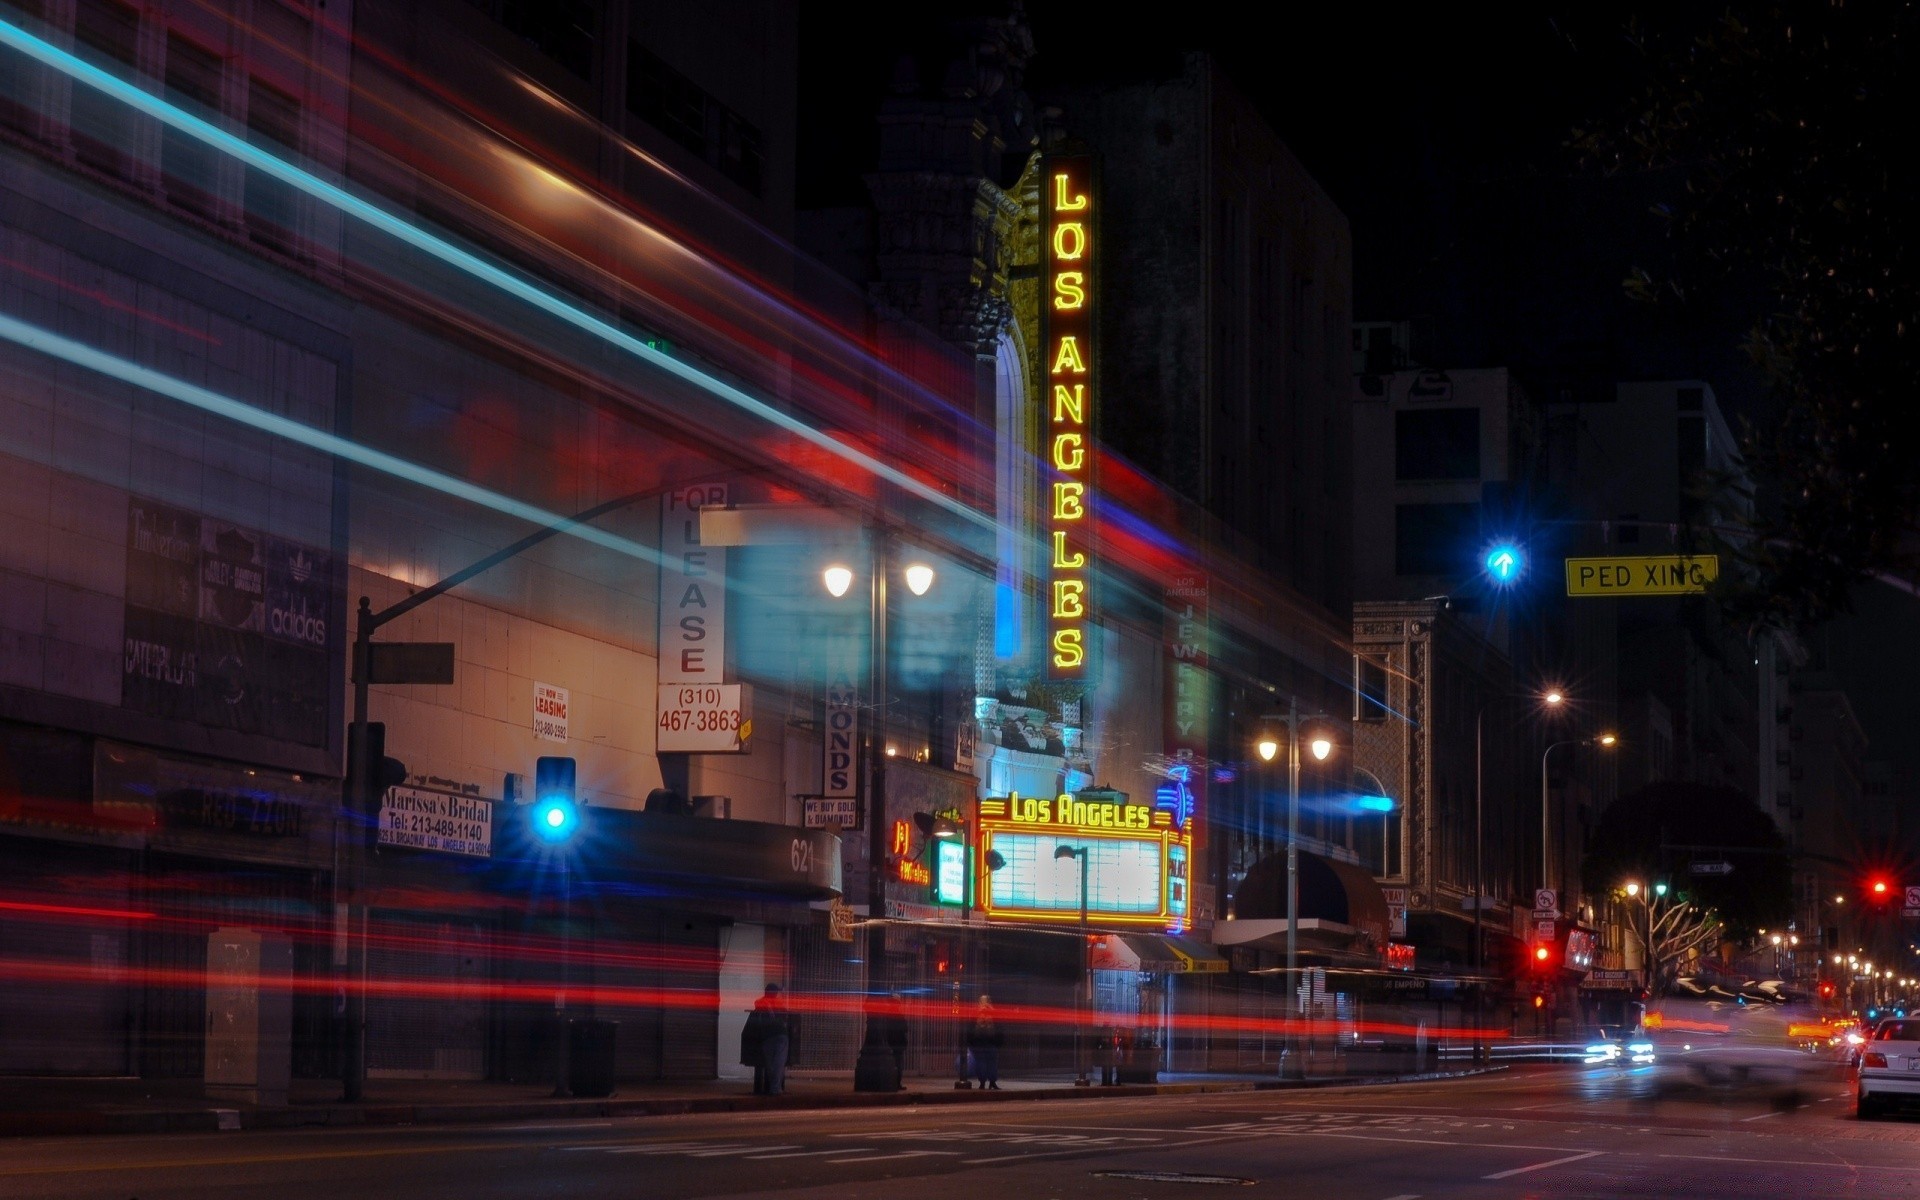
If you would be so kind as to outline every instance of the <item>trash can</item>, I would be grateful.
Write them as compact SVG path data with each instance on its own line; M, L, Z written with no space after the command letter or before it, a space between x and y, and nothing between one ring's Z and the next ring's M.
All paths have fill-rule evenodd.
M610 1020L594 1019L576 1019L568 1022L569 1089L575 1097L608 1097L614 1093L615 1040L619 1023Z

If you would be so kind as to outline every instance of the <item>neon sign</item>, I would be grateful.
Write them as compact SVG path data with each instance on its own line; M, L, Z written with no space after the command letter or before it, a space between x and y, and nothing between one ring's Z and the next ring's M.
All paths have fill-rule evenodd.
M913 829L907 821L894 821L892 827L892 853L896 866L896 875L904 883L924 885L931 883L932 873L929 867L914 856L912 851Z
M1088 916L1107 922L1168 928L1185 924L1187 905L1187 844L1170 811L1131 801L1124 793L1099 789L1048 797L1011 796L980 800L981 852L996 851L1005 865L980 877L981 906L990 917L1045 921L1078 921L1084 885Z
M1094 263L1092 159L1078 156L1046 159L1043 192L1046 211L1045 290L1042 300L1045 329L1049 487L1046 521L1051 551L1049 564L1047 666L1049 678L1062 682L1086 678L1091 585L1089 511L1092 458L1089 436L1092 408L1096 401L1093 309Z

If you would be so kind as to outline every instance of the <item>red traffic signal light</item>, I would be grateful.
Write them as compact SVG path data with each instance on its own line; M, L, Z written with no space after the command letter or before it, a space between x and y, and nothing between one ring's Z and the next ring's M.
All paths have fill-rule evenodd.
M1872 890L1876 896L1883 896L1889 892L1889 885L1884 879L1876 879L1872 884Z

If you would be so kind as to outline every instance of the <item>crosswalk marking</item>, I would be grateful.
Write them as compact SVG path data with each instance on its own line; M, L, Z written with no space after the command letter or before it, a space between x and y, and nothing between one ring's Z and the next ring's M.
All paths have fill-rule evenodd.
M895 1159L934 1156L950 1156L957 1157L960 1152L946 1151L912 1150L891 1154L852 1158L838 1158L826 1160L832 1164L842 1164L884 1161Z

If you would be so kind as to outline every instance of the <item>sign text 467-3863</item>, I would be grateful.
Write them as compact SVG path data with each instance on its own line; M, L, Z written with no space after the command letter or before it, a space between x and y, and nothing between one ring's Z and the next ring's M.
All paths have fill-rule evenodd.
M659 685L656 750L663 753L738 753L746 751L751 732L750 690L743 683L663 683Z

